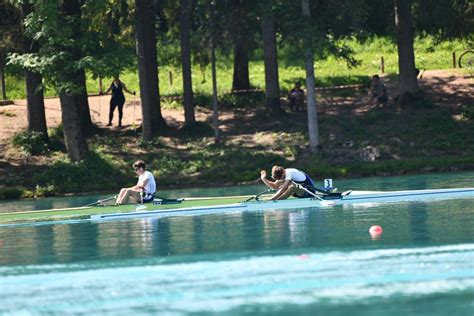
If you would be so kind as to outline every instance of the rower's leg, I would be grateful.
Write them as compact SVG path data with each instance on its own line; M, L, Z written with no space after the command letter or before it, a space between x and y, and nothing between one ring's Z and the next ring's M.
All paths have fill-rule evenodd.
M130 188L128 198L129 202L136 203L142 202L141 201L140 191L135 190L131 189Z
M281 200L286 199L292 195L296 190L297 189L295 185L294 184L290 184L285 192L281 195L279 199Z
M122 204L127 190L129 189L126 188L122 188L119 193L116 200L116 204Z
M122 204L130 202L136 202L140 201L140 192L136 190L133 188L125 188L121 190L118 198L117 199L117 204Z

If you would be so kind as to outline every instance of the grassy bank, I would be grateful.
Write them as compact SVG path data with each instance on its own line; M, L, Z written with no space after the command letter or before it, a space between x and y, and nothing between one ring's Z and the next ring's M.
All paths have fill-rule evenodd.
M360 60L360 66L353 68L349 68L345 61L331 57L325 60L315 61L316 80L318 86L331 86L344 84L367 83L370 74L380 73L380 59L383 55L385 62L385 73L390 74L396 74L398 70L397 46L388 38L372 38L361 44L353 39L349 39L344 42L353 49L355 59ZM416 38L415 43L416 66L421 69L447 69L452 68L452 52L456 52L458 56L465 50L465 44L458 40L436 43L433 37ZM279 71L280 83L283 91L289 90L296 80L304 81L304 63L285 62L288 58L283 48L280 53ZM181 72L179 68L161 65L159 73L160 87L160 92L163 96L181 94L182 90ZM222 56L219 58L217 75L219 95L230 91L232 83L232 61L227 57ZM195 94L210 95L212 90L211 83L211 74L210 67L203 69L196 65L193 68L193 85ZM7 73L6 82L7 95L11 99L25 99L24 79L20 77L12 75ZM250 80L252 85L256 87L264 87L264 68L262 60L255 60L250 63ZM121 79L132 90L139 91L137 70L131 70L121 75ZM88 94L98 93L98 81L89 76L87 83ZM48 86L45 96L55 96L55 91ZM104 87L110 84L111 79L107 77L104 81ZM258 51L255 55L262 55Z
M452 115L451 110L441 106L437 106L403 109L391 107L373 108L362 115L336 107L342 112L324 111L319 116L321 147L317 155L310 155L308 151L306 116L305 112L289 112L277 121L269 117L261 104L251 107L224 109L222 113L231 117L222 123L227 127L222 144L216 146L213 141L213 131L209 121L202 122L190 130L171 126L167 135L157 138L150 142L141 142L139 132L129 129L119 130L101 129L88 141L92 152L89 158L79 163L71 163L68 159L57 128L51 129L52 145L38 156L33 156L27 151L34 147L26 140L18 143L11 154L22 159L40 159L36 166L24 165L13 169L5 180L6 188L0 190L0 199L57 194L116 190L121 187L130 185L137 180L131 166L136 159L143 159L154 174L160 188L210 186L252 183L258 182L260 169L268 170L275 164L298 167L306 171L316 179L329 177L338 178L381 175L385 176L427 172L474 170L474 130L471 122Z

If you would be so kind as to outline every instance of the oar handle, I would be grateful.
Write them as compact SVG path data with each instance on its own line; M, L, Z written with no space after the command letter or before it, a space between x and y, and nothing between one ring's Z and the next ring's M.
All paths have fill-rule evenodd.
M245 202L248 202L254 199L258 201L258 199L261 195L274 191L273 189L269 188L270 189L266 189L266 190L259 193L254 196L251 197L246 200Z
M104 202L109 201L116 198L116 196L111 196L113 197L105 198L107 199L98 200L95 202L91 203L87 205L84 206L86 207L94 206L96 205Z

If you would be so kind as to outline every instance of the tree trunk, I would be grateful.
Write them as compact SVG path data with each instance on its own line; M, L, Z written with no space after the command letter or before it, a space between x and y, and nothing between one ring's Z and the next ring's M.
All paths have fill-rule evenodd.
M412 94L418 91L418 86L415 65L415 59L413 45L414 35L414 31L411 8L412 0L394 0L395 14L395 20L397 40L397 44L399 61L399 101L405 98L405 94Z
M212 99L213 117L213 121L215 137L215 144L220 144L221 138L220 140L219 119L217 91L216 64L215 45L216 47L215 40L214 12L215 9L210 1L209 2L210 14L210 29L211 51L211 62L212 84Z
M144 140L150 140L156 135L166 130L166 123L161 114L158 73L155 27L155 11L151 0L135 0L135 31L139 78L140 94L142 106L142 136Z
M192 77L191 62L191 48L189 32L191 16L192 4L192 0L181 0L180 26L181 46L181 56L183 76L183 91L184 103L185 125L192 125L196 122L195 115L193 97Z
M85 137L92 136L94 128L91 118L90 113L86 83L86 78L85 73L82 68L79 72L77 85L82 88L80 92L75 97L75 102L78 107L78 111L80 119L81 128L82 132Z
M25 80L27 99L27 112L28 132L37 132L42 133L45 142L49 142L49 137L47 131L47 124L45 112L44 99L42 80L42 75L26 70L25 73ZM25 53L37 53L39 50L39 45L35 42L31 40L24 34L22 34L23 42L23 48ZM30 2L22 2L22 12L24 17L31 13L32 8Z
M275 21L273 13L271 11L272 1L267 1L266 7L263 13L262 24L262 31L264 56L265 74L265 82L266 104L267 110L274 116L279 117L282 111L280 103L280 95L278 67L276 38L275 25Z
M88 154L88 146L81 127L81 119L80 108L78 102L78 94L74 88L72 91L60 91L60 99L65 143L69 157L73 162L77 162L86 158ZM83 87L84 81L84 74L83 70L78 70L71 67L67 67L59 73L61 82L68 82L72 83L79 89ZM67 24L74 17L77 22L81 15L81 5L79 0L66 0L61 3L61 8L64 14L63 18ZM81 58L81 52L79 48L72 46L68 52L72 57L72 61L75 62ZM72 26L72 39L80 38L81 34L77 24L73 22Z
M6 88L5 79L5 70L4 72L5 66L5 59L1 59L3 60L0 60L0 76L2 92L2 98L3 100L7 100Z
M30 71L25 71L25 78L27 98L27 110L28 132L37 132L42 133L46 142L49 142L49 139L47 131L47 125L45 111L43 91L42 82L42 75L34 73Z
M246 13L241 0L233 0L233 13L232 17L233 19L232 23L234 51L234 60L233 75L232 90L241 90L250 89L249 68L249 51L247 34L245 26Z
M311 35L311 21L309 1L307 0L302 0L302 9L304 20L308 30L304 32L305 60L306 79L307 97L308 130L310 150L313 155L317 153L319 142L319 135L317 111L315 89L314 63L314 59Z
M75 100L75 96L62 92L60 94L60 98L64 136L65 143L70 159L75 162L81 161L87 157L88 149L85 139L82 133L78 110L77 105Z

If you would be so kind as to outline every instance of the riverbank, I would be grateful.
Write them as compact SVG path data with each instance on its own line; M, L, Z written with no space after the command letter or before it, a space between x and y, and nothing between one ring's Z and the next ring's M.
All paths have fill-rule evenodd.
M378 175L395 175L428 172L474 170L474 130L472 122L463 114L464 108L473 106L473 79L453 70L441 71L426 71L419 83L429 101L406 108L396 108L392 101L385 107L369 105L366 88L321 91L317 94L319 127L321 146L317 156L310 156L308 149L306 112L292 112L286 109L286 114L277 120L267 115L260 95L226 98L220 109L220 126L222 133L222 145L213 145L212 112L205 103L196 107L196 118L200 123L192 129L183 129L183 109L169 106L164 107L163 114L169 126L167 133L151 142L142 142L137 128L141 121L139 98L129 97L125 106L123 128L107 127L108 96L89 97L92 119L98 126L96 134L88 140L92 153L90 158L78 164L69 163L61 141L60 119L61 115L58 98L46 99L46 114L53 145L42 155L31 155L23 148L11 144L14 136L26 128L26 100L16 100L14 105L0 107L0 176L3 180L0 198L99 191L109 191L135 182L130 163L137 159L144 159L155 175L160 187L200 187L258 182L259 169L270 169L273 164L303 168L315 178L332 177L336 178ZM384 77L390 96L396 95L396 77Z

